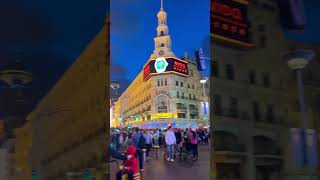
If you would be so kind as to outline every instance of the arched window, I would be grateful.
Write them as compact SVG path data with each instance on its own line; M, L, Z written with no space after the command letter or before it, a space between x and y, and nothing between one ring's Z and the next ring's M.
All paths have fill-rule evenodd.
M161 47L164 47L164 43L161 43Z
M164 36L164 31L161 31L160 34L160 36Z
M168 98L164 95L160 95L158 98L158 113L163 113L168 112Z

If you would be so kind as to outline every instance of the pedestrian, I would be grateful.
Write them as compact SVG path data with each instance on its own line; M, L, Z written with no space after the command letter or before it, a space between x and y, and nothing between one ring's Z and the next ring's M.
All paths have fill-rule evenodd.
M158 143L160 147L162 146L162 142L163 136L161 129L159 129L159 132Z
M182 140L181 129L177 129L175 132L176 142L178 151L181 151L181 146L182 142L181 144Z
M136 154L136 148L133 146L129 146L126 151L126 154L127 158L124 162L123 165L123 169L122 169L116 174L116 178L117 180L121 180L123 175L126 174L128 174L128 179L130 180L134 180L134 174L138 173L138 161L134 155Z
M193 160L198 160L198 144L197 137L197 133L195 128L194 127L191 131L191 132L190 136L191 134L190 140L191 138L191 146L194 158Z
M120 132L119 135L119 151L123 152L121 151L123 150L124 152L125 149L122 149L124 141L124 132Z
M140 128L136 128L136 131L133 137L134 146L136 147L136 156L138 157L139 161L140 172L144 170L143 165L143 152L142 148L143 149L145 145L145 139L143 135L139 129Z
M149 154L152 147L152 138L153 138L150 132L151 131L145 131L144 135L145 141L146 155L148 161L149 159Z
M171 126L169 126L165 134L165 140L168 150L168 156L167 161L172 161L172 162L174 161L173 156L174 158L174 146L176 143L176 139L175 135L171 129Z
M134 146L133 137L132 139L132 135L133 134L129 133L125 140L123 144L123 148L124 150L127 149L128 146Z

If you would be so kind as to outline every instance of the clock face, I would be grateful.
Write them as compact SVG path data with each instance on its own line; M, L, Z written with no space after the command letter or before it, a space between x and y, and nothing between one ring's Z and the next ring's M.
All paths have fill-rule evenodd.
M164 52L163 50L160 50L158 54L161 56L165 53Z
M161 57L159 58L157 58L154 65L155 67L155 71L156 69L157 73L161 73L165 72L168 65L168 63L165 58Z

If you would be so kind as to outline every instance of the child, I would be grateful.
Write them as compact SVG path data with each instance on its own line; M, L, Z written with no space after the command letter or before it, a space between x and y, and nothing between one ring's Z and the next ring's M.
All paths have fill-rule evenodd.
M135 156L136 152L136 147L134 146L128 146L127 150L126 151L127 159L128 160L124 161L123 168L122 170L118 172L116 176L117 176L117 180L121 180L123 174L128 174L128 176L129 180L133 180L134 178L134 174L138 173L138 161Z

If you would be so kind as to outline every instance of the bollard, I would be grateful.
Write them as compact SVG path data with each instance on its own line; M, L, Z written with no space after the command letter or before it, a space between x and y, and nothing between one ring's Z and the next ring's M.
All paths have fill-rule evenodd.
M143 161L146 161L146 149L142 149L143 155Z

